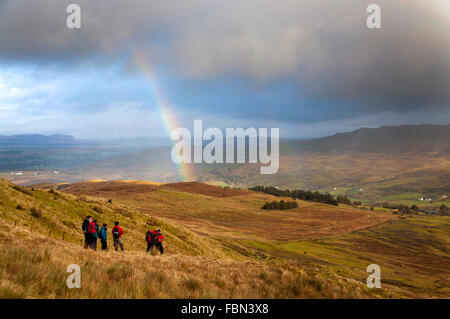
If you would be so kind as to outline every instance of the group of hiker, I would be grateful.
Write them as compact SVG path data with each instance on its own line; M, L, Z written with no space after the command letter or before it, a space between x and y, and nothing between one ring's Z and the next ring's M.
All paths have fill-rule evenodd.
M107 239L107 232L108 226L105 222L100 229L98 225L97 219L92 218L92 216L87 216L82 225L82 229L84 233L85 239L85 243L84 248L86 249L91 248L89 249L97 250L97 244L98 238L100 238L101 246L101 250L108 250ZM161 233L160 229L154 229L146 233L145 239L147 243L147 252L151 251L151 248L155 247L160 250L161 255L165 252L162 243L163 239L165 238ZM116 221L112 231L114 248L117 252L119 248L124 252L124 247L122 239L124 232L118 221Z

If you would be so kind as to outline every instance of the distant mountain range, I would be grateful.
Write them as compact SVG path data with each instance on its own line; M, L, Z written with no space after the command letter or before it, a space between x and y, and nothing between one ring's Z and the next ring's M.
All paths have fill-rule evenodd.
M73 136L69 135L55 134L50 135L32 134L20 134L22 135L0 136L0 146L21 147L53 146L119 146L136 147L136 146L147 147L168 146L172 142L167 138L147 138L143 137L100 140L88 139L77 139Z
M117 147L113 149L105 146L108 142L91 147L67 147L64 152L24 152L16 155L11 151L0 152L1 167L12 169L20 164L20 169L43 170L47 167L60 170L60 175L41 173L37 176L19 177L14 182L29 184L36 182L70 182L93 179L118 180L122 179L147 180L158 182L174 182L186 179L222 185L226 185L245 188L259 184L278 186L284 188L299 188L332 192L340 190L353 198L377 200L385 196L397 194L414 193L413 197L423 196L437 198L449 193L450 187L450 125L410 125L406 126L386 126L378 128L363 128L347 133L340 133L326 137L307 140L286 139L280 140L280 168L278 173L273 175L260 175L259 164L188 164L184 166L185 176L181 175L179 166L171 162L171 146L151 147L140 146L131 148ZM74 141L71 137L56 137L46 139L57 143ZM41 156L52 156L42 161ZM38 157L31 161L32 156ZM27 138L28 143L33 139Z
M20 170L31 171L56 170L69 169L124 154L131 154L145 149L149 149L154 147L170 145L170 141L166 138L135 138L100 140L81 140L69 135L62 135L58 134L48 135L33 134L26 135L0 136L0 171Z
M413 149L419 148L419 150L427 151L435 148L446 149L450 146L450 124L446 125L416 125L394 126L384 126L377 128L361 128L350 132L340 133L325 137L305 140L299 139L281 139L281 147L287 151L304 152L356 151L381 152L390 152L409 151ZM171 146L170 140L166 138L129 138L102 140L96 140L76 139L72 136L68 135L55 134L51 135L32 134L25 135L0 136L0 146L16 146L21 147L44 146L58 145L75 146L84 146L88 145L99 146L124 145L138 145L152 147Z
M300 152L304 151L313 152L350 151L367 152L394 152L417 151L443 151L448 153L450 149L450 124L442 126L440 125L416 125L394 126L384 126L377 128L361 128L351 132L339 133L326 137L307 140L301 140L297 141L293 140L287 143L290 148Z
M27 147L38 146L61 145L74 145L75 141L74 137L69 135L62 135L58 134L48 135L33 134L31 135L22 135L4 136L0 136L0 146L14 146Z

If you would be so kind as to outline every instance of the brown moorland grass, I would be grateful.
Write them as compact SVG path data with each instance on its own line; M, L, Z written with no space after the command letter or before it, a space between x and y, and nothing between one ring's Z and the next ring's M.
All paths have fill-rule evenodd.
M292 211L265 212L259 207L272 196L250 192L246 195L223 198L159 188L154 191L124 196L98 196L76 195L63 192L26 188L27 194L15 189L11 183L0 179L0 296L7 298L191 298L381 298L404 297L413 298L450 297L446 267L449 257L450 222L446 216L415 216L411 218L401 218L388 212L374 212L346 206L332 206L298 201L299 207ZM83 251L80 241L83 237L80 228L82 220L88 214L110 224L119 219L126 232L124 239L126 249L124 253ZM144 236L146 229L160 227L166 236L165 246L168 253L163 256L146 254ZM365 286L366 268L369 263L380 263L382 270L382 290L370 290ZM78 263L82 269L82 290L70 290L65 286L66 268L71 263ZM32 216L32 208L41 209L42 215L39 219ZM17 210L16 205L22 205L23 210Z
M94 252L66 242L34 236L18 240L2 233L0 247L0 298L86 298L90 299L103 298L359 298L383 297L380 291L369 290L363 284L330 273L325 275L318 272L314 275L308 273L293 262L279 264L275 263L270 264L256 261L239 262L231 259L219 260L206 256L195 257L176 254L162 257L135 251L128 251L124 253L108 252ZM68 289L65 281L69 275L66 271L69 264L78 264L81 268L81 289Z
M154 191L158 189L158 185L151 183L143 183L131 181L101 181L91 180L93 181L75 183L73 184L65 184L58 186L58 190L69 192L76 194L90 195L94 196L98 195L107 196L129 196L133 194L137 194L146 193Z
M200 194L215 197L229 197L243 195L247 195L250 193L247 191L238 189L228 188L224 188L197 182L181 182L177 183L164 184L161 188L166 188L194 194Z
M450 298L450 216L413 216L390 221L383 224L338 236L307 241L269 242L243 240L239 242L272 257L295 260L299 263L304 264L314 263L332 269L341 275L351 277L362 281L367 277L366 266L373 263L381 267L382 288L399 289L402 295L409 298Z
M224 251L214 240L201 236L166 218L155 218L142 213L137 210L119 203L116 199L111 203L102 199L84 196L80 196L59 192L37 189L33 190L29 189L31 196L15 189L13 184L4 180L0 179L0 199L3 203L0 207L0 220L8 225L24 226L33 233L42 234L54 238L64 239L81 246L84 238L81 229L81 223L86 216L90 215L97 219L100 224L107 223L111 227L117 219L125 230L126 248L136 250L144 250L146 246L144 238L147 231L156 227L163 229L166 240L166 247L168 252L184 253L190 255L208 255L218 257L236 254L229 250ZM43 214L38 218L33 215L33 211L38 209Z
M104 200L111 197L116 198L119 203L125 206L130 207L150 216L166 218L181 224L192 231L214 237L247 238L251 237L274 238L279 240L312 239L341 234L379 224L398 217L390 213L375 212L364 209L358 209L345 205L339 207L316 203L311 203L298 200L298 208L287 211L268 211L260 209L265 202L281 198L255 192L229 189L197 183L185 183L165 184L147 192L138 192L122 191L126 186L133 190L135 186L118 181L114 181L109 186L107 191L101 191L104 183L89 183L89 188L85 190L77 183L65 188L64 191L72 192L79 194L95 196ZM227 192L228 196L217 196Z

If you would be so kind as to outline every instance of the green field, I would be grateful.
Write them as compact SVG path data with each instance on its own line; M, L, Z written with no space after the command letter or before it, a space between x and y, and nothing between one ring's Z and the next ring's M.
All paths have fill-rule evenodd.
M426 197L427 196L421 193L401 193L403 194L398 194L386 196L380 198L380 201L390 201L405 200L409 200L418 201L418 198L422 197Z

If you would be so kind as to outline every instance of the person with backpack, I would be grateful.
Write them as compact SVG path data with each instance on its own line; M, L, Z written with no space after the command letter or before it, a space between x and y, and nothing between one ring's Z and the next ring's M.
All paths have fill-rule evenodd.
M84 234L85 239L84 248L86 249L90 247L89 235L88 231L88 227L91 220L91 216L87 216L85 220L83 221L82 226L82 230Z
M112 232L114 243L115 252L116 251L118 251L118 247L120 247L123 252L124 250L124 248L123 243L121 238L124 233L123 229L119 226L119 222L117 220L115 223L114 229L113 227Z
M108 224L104 223L99 233L99 235L101 242L101 249L103 250L107 250L107 225Z
M151 231L148 231L146 235L147 247L147 252L149 252L152 247L155 246L159 249L161 255L163 255L164 251L162 244L162 240L165 238L161 233L160 229L155 229Z
M153 241L152 232L151 230L148 230L146 234L146 238L145 239L147 243L147 251L148 253L153 245Z
M94 250L96 250L97 246L97 240L99 228L98 227L96 218L94 221L91 217L88 228L89 242L89 247Z
M91 217L90 219L88 229L89 245L89 248L94 249L94 243L96 248L97 245L97 242L95 234L97 233L97 230L95 222Z

